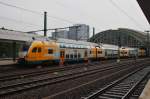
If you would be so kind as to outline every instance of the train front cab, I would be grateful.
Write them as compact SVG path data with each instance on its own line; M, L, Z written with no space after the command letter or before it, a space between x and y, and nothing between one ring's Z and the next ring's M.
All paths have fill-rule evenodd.
M128 58L129 56L129 50L126 48L121 48L119 49L120 51L120 58Z
M59 61L59 50L58 46L55 42L39 41L33 41L24 59L24 61L25 59L24 64L31 65L45 64L54 63L58 63Z
M91 47L89 54L89 60L92 61L100 61L102 58L102 53L103 55L102 50L100 47Z

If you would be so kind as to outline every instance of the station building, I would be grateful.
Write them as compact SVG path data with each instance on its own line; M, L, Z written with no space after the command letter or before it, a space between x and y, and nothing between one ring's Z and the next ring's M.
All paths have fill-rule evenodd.
M38 34L35 34L31 33L33 34L26 33L19 31L10 30L2 28L0 30L0 59L5 59L9 58L7 59L11 58L10 59L14 58L15 59L18 55L18 54L20 47L24 45L24 44L29 42L36 38L37 39L46 39L45 37L37 35Z
M144 32L134 30L130 29L120 28L116 30L108 30L98 33L89 39L89 41L97 43L104 43L123 46L133 47L142 48L146 48L148 44L149 40L150 42L149 36L150 35Z
M142 48L147 50L147 55L150 55L150 50L149 52L150 46L150 37L149 33L147 33L135 30L123 28L120 28L116 30L108 30L101 32L98 33L90 38L89 41L92 42L99 43L99 44L103 43L116 45L127 47Z

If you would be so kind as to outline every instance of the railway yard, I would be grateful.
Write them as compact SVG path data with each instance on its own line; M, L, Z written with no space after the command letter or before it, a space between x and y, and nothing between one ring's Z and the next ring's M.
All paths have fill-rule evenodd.
M55 66L49 67L47 66L38 68L34 67L24 67L14 66L14 68L6 69L7 70L2 69L0 75L0 99L128 99L132 96L132 99L136 99L139 97L143 90L150 76L149 74L150 70L149 63L150 65L150 59L148 58L141 58L136 60L132 59L125 59L120 62L117 62L113 60L109 60L101 62L93 62L85 64L85 63L76 64L61 66Z
M0 7L1 12L0 19L0 99L150 99L150 24L150 2L147 0L76 0L0 0Z

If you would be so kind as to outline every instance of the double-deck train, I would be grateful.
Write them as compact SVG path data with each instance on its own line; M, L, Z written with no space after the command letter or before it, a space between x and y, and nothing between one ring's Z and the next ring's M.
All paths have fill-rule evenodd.
M64 39L59 39L57 40L47 41L35 40L28 44L23 45L20 49L18 63L21 64L42 64L57 63L62 64L66 63L85 62L99 60L104 59L108 59L117 58L119 53L120 58L125 58L139 56L139 57L143 57L146 55L146 51L143 49L134 48L124 47L118 48L118 46L106 44L98 44L89 42L79 41Z

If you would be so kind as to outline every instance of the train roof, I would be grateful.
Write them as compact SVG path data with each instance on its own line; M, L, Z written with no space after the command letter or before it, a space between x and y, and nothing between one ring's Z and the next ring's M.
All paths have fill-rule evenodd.
M135 48L127 47L121 47L120 49L132 50L135 50L139 48Z
M96 46L103 48L101 49L109 49L118 50L118 46L117 45L107 44L102 43L100 44L89 42L83 41L71 40L71 39L57 38L56 40L48 38L43 40L39 39L36 38L35 40L43 41L47 41L59 43L66 45L68 44L69 45L73 45L71 46L75 45L79 45L88 46L87 48L97 47ZM137 48L125 47L121 47L121 49L126 48L124 49L134 50Z
M42 41L51 42L55 42L59 44L62 48L68 48L66 47L72 48L70 47L77 48L94 48L98 46L99 48L100 46L96 43L89 42L83 41L79 41L68 39L59 38L55 40L54 39L40 40L36 39L32 41Z
M118 50L118 46L117 45L105 44L101 44L101 47L104 49L109 49Z
M75 44L80 45L93 46L100 46L96 43L89 42L83 41L79 41L68 39L59 38L59 40L58 38L56 42L60 43L69 44Z

